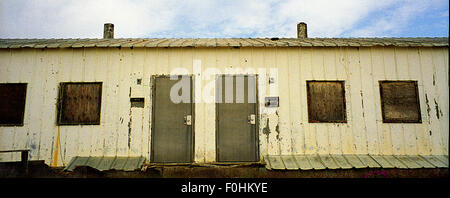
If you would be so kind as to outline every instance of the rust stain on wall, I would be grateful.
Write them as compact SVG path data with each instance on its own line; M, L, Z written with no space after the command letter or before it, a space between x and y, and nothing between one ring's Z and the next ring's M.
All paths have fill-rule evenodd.
M58 125L57 130L57 134L55 146L55 150L53 158L53 164L52 162L51 166L57 166L58 160L59 149L60 139L60 128Z

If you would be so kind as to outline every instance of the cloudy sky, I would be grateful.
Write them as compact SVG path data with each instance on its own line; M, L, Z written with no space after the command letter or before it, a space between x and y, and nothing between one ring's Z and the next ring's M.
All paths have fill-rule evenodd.
M103 23L115 23L115 38L181 38L266 37L296 37L296 24L301 21L308 23L308 37L448 37L449 31L449 5L448 0L295 0L184 0L177 1L172 0L0 0L0 38L101 38L103 33Z

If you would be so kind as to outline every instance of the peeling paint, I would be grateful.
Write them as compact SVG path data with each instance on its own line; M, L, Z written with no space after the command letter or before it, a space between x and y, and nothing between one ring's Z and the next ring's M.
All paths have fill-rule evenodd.
M280 135L279 124L277 124L275 130L277 132L276 139L279 141L281 141Z
M131 126L132 120L131 111L131 107L130 109L130 119L128 123L128 149L132 148L131 147Z
M439 106L435 99L434 100L435 106L437 120L438 118L439 120L442 115L443 117L443 114L439 107Z
M263 134L266 135L267 142L269 142L270 129L269 126L270 128L269 124L269 120L270 119L266 118L266 124L264 128L263 129Z
M360 90L361 99L362 111L363 109L362 114L363 119L365 116L365 112L364 108L365 110L364 106L363 93L363 92L364 91Z
M426 93L425 96L425 101L427 108L427 117L430 118L430 113L431 109L429 105L429 101ZM428 119L429 124L430 123L430 119Z

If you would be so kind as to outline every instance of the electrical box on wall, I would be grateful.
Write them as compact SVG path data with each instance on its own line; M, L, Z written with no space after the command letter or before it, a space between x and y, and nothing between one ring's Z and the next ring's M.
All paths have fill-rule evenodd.
M265 97L265 107L279 107L279 97Z

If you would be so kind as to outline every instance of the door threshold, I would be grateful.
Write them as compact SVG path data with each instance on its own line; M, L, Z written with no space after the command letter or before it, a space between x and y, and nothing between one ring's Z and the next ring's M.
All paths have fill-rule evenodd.
M168 166L181 166L200 167L242 167L261 166L265 166L265 162L261 161L257 161L259 162L219 162L199 163L194 162L190 163L160 163L152 162L147 164L147 166L159 167Z

